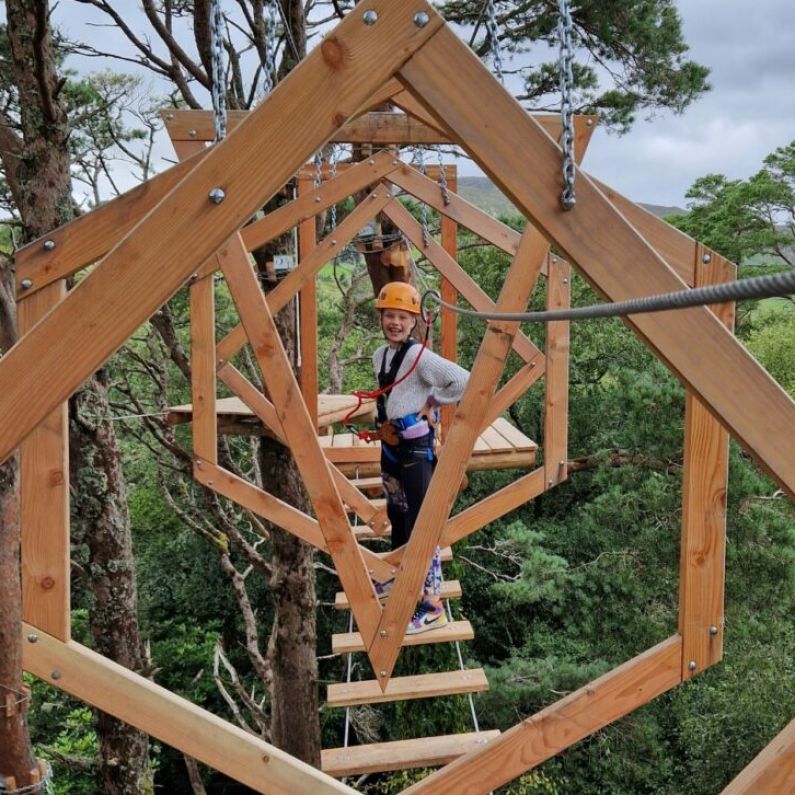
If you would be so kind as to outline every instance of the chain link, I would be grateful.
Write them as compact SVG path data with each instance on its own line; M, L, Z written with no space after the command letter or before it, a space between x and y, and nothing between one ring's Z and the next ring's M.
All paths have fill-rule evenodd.
M227 126L227 115L225 91L226 78L225 73L222 31L224 21L221 9L220 0L211 0L209 7L209 21L211 60L211 94L214 117L215 137L216 142L220 141L226 136Z
M488 34L491 40L492 56L494 72L500 82L504 82L504 78L502 68L502 61L498 30L496 11L494 0L487 0L485 22Z
M424 202L420 201L420 208L423 242L423 247L427 249L430 244L430 237L428 219L428 210L427 206ZM419 172L424 176L428 175L425 160L424 148L420 146L414 147L414 153L417 163Z
M451 200L449 195L449 191L445 166L443 158L443 154L441 148L437 147L436 151L439 169L439 176L438 183L440 187L442 197L444 205L448 206Z
M330 173L330 180L332 181L336 179L337 175L337 159L338 155L336 146L332 145L329 161ZM337 204L332 204L330 209L331 225L331 229L335 231L337 224Z
M266 30L264 71L263 84L263 96L269 94L275 86L276 78L276 53L277 39L276 35L277 23L277 11L275 6L276 0L272 0L267 4L266 11Z
M322 149L315 153L314 160L315 165L314 188L320 188L323 179L322 175L323 159L323 154Z
M561 95L562 145L562 171L564 187L561 196L561 204L565 210L570 210L576 205L575 186L575 162L573 112L572 97L574 80L573 75L572 18L568 0L558 0L559 14L557 30L560 44L559 67L559 84Z

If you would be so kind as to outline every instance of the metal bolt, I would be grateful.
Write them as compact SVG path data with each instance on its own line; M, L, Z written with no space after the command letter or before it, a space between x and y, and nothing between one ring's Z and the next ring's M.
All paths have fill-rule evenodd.
M371 26L375 24L378 20L378 13L374 10L371 9L364 12L362 19L366 25Z
M558 261L557 257L552 257L551 262L553 263L551 264L556 264Z
M337 244L337 240L336 239L332 239L331 242L332 245L336 245Z
M562 281L563 284L568 284L568 278L563 278Z
M219 187L215 187L209 191L208 196L211 201L216 205L221 203L226 199L226 194L224 190Z
M563 198L562 198L561 202L564 209L566 210L570 210L574 208L576 204L576 198L568 196Z
M691 672L696 670L697 666L697 664L695 661L691 660L688 664L688 668Z
M533 362L530 363L530 365L531 369L535 368L537 364L534 360Z
M396 159L392 161L392 165L395 166L399 165L400 161Z
M590 118L586 120L586 126L589 127L593 126L594 122L593 119Z
M56 670L52 672L51 677L54 680L59 680L62 676L61 672L57 670Z
M370 196L371 200L375 200L378 196L377 192L373 192Z
M374 158L373 160L372 158L368 160L368 164L373 165L375 164Z
M719 631L717 626L712 625L709 629L709 634L713 637L717 636Z
M169 112L169 113L166 114L166 120L170 121L174 119L174 114Z
M380 637L385 638L387 635L387 631L385 630L380 630L379 633Z
M192 137L196 137L197 133L197 130L195 129L192 129L188 130L188 136Z
M548 486L550 486L550 487L554 485L554 481L551 479L549 480L548 481Z
M321 198L318 196L315 197L315 202L318 203L320 203L321 202Z
M393 575L397 574L396 573L396 569L391 569L390 572ZM385 523L386 525L386 522Z
M38 635L34 633L30 633L29 635L28 633L27 639L29 643L37 643L39 639Z
M268 755L263 755L262 760L266 764L270 762L270 756Z
M27 290L27 289L31 288L33 283L31 279L27 278L26 278L22 280L21 279L20 286L23 290Z
M427 12L422 11L417 13L414 18L414 22L417 27L422 28L428 25L430 18Z
M213 481L212 480L208 480L206 484L209 488L210 487L213 485Z
M559 465L561 468L565 466L566 463L565 460L560 460L559 463Z
M55 249L56 245L55 241L49 239L43 242L43 248L47 251L51 251Z
M382 678L386 676L386 671L383 670L379 672L379 677Z
M707 253L705 253L702 257L702 262L705 264L709 264L711 261L711 254Z

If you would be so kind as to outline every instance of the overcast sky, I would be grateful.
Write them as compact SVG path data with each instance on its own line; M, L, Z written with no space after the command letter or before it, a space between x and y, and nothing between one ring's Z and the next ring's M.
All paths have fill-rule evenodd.
M588 171L636 201L685 207L684 194L696 178L707 173L722 173L731 178L745 178L756 172L767 154L795 139L795 2L791 0L757 0L752 3L729 0L677 0L692 59L710 68L712 90L680 116L670 114L650 121L638 121L632 131L623 137L595 133L583 165Z
M732 178L748 177L760 168L764 156L795 138L795 0L758 0L751 4L734 0L677 0L693 60L710 67L712 90L679 117L668 113L651 120L639 119L631 132L621 137L596 130L584 162L585 169L636 201L685 207L685 192L697 177L716 171ZM62 1L57 11L58 22L75 38L114 38L111 29L86 26L85 21L92 12L87 6ZM90 61L88 68L100 68L98 61ZM462 174L471 170L461 163ZM139 3L129 0L131 9ZM121 69L117 61L112 68Z

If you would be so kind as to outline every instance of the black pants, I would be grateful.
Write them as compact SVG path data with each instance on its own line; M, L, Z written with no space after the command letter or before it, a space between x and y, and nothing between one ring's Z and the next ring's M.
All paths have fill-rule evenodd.
M392 550L397 549L408 542L430 482L436 462L430 436L407 442L402 442L396 448L382 443L381 465L382 475L387 502L387 514L392 527Z

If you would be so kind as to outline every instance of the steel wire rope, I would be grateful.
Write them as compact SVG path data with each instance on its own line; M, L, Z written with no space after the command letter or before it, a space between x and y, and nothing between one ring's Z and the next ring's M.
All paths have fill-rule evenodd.
M681 309L740 300L779 297L795 294L795 269L781 273L748 278L738 281L659 294L616 302L592 305L563 310L506 313L477 311L456 306L442 300L437 290L427 290L422 299L422 309L431 299L443 308L458 314L484 320L530 322L571 321L624 316L654 312Z

